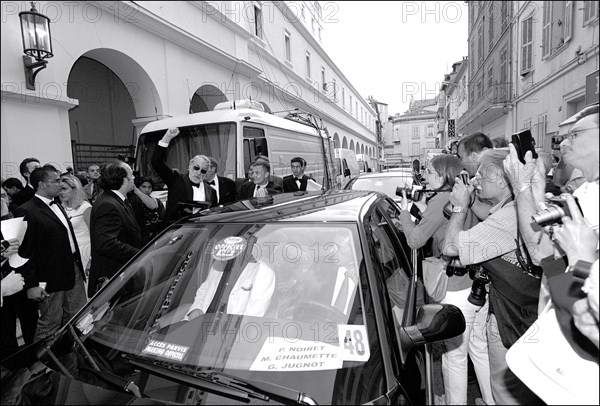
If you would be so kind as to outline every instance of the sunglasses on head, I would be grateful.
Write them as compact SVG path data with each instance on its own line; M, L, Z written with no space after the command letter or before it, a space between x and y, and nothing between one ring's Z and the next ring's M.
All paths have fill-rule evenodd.
M206 174L207 172L207 170L205 169L201 169L201 167L194 165L193 168L196 171L201 170L199 171L203 174Z

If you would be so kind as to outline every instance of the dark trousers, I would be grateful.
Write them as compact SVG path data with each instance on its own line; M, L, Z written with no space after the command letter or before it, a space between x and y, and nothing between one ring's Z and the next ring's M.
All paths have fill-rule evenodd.
M0 319L1 323L0 334L0 359L3 359L15 353L18 349L18 345L16 335L16 320L19 319L24 340L26 345L33 344L38 318L38 303L27 298L26 290L23 290L13 295L9 296L3 298L3 305L0 311Z

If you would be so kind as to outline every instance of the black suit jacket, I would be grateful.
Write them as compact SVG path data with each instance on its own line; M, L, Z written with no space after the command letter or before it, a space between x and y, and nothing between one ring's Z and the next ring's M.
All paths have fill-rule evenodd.
M19 206L25 203L30 200L34 197L35 193L34 189L28 184L25 188L15 194L12 198L13 203L17 206Z
M299 188L297 184L293 175L289 175L283 178L283 193L302 191L306 191L308 179L312 179L307 176L308 175L303 175L300 184Z
M185 216L180 213L178 202L193 201L193 188L192 183L187 172L183 175L175 171L168 167L165 161L167 148L157 145L154 151L151 162L153 168L158 174L168 187L168 194L165 215L165 222L168 224ZM217 205L217 200L216 193L214 189L205 183L203 184L206 200L213 205Z
M226 177L216 176L219 186L219 195L218 204L222 204L221 205L233 202L237 200L237 190L235 181L232 180Z
M24 290L38 286L38 282L47 282L46 291L51 292L66 291L72 289L75 283L75 273L74 258L78 263L83 276L83 270L76 240L75 245L76 252L75 257L72 253L67 229L46 203L36 196L16 209L14 217L23 217L27 224L27 230L19 250L19 255L29 260L18 269L25 279Z
M253 198L254 192L256 185L251 181L242 184L240 188L240 192L238 196L238 200L244 199ZM273 182L269 181L266 187L267 191L269 195L277 194L282 192L282 190L276 186Z
M142 245L142 235L141 230L135 219L133 212L119 196L112 191L105 190L100 193L92 208L90 225L91 247L92 256L88 289L89 296L95 294L97 281L101 277L113 277L119 269L137 253Z

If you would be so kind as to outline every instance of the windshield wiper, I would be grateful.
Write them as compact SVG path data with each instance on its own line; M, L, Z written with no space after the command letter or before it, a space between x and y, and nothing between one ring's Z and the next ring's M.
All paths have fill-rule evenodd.
M136 397L141 398L148 397L142 393L138 386L132 381L130 381L109 371L101 370L75 331L72 325L70 323L67 328L75 344L80 350L83 355L84 359L88 361L92 367L92 368L83 367L88 371L94 374L104 381L127 392L133 393Z
M286 402L292 401L301 404L317 405L317 403L308 395L293 389L265 382L251 382L214 370L207 370L197 371L191 368L167 362L147 359L143 357L130 354L122 354L132 365L164 377L202 389L218 393L222 393L244 399L253 398L265 401L274 400Z

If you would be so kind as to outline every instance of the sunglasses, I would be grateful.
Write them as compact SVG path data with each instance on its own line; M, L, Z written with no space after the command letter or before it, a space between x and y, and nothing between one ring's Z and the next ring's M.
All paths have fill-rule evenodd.
M200 171L201 174L206 174L207 172L207 170L206 169L202 169L201 167L194 165L193 168L195 171Z

